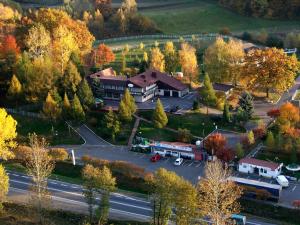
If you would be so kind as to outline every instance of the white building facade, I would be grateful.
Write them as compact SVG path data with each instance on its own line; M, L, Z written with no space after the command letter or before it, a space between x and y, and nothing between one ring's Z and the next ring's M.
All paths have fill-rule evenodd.
M238 171L242 173L257 174L257 175L269 178L275 178L279 175L281 174L281 170L283 165L282 163L280 164L262 160L260 160L253 158L244 158L239 161L238 170Z

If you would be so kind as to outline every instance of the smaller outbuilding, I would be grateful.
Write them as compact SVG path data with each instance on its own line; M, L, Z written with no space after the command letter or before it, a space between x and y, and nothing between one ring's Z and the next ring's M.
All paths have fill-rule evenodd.
M226 97L231 93L234 88L234 86L229 84L218 83L214 83L213 86L213 88L215 91L224 93L226 96Z
M282 173L281 172L281 171L283 164L281 163L282 164L266 161L253 158L244 158L239 161L238 170L239 172L251 174L257 174L257 175L269 178L275 178Z

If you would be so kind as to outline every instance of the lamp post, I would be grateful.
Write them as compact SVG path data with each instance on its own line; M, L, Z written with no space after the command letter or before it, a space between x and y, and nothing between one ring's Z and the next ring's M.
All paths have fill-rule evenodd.
M203 140L205 138L204 135L204 127L205 123L203 122L202 122L202 128L203 126L202 132Z

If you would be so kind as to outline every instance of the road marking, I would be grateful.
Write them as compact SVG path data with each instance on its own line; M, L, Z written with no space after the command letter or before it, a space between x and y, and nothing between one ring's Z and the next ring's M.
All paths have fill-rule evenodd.
M61 184L59 185L66 187L70 185Z
M202 162L200 163L194 167L198 167L197 168L201 166L202 164Z
M292 190L293 193L297 187L296 184Z
M191 162L188 166L190 167L194 162Z
M49 190L65 193L72 195L84 197L82 193L78 193L66 191L54 188L48 187L47 189ZM138 208L146 210L149 210L149 208L142 207L134 205L129 204L116 201L112 200L109 201L116 204L124 205L129 207ZM16 183L19 183L24 184L31 185L25 182L13 180L9 180ZM151 211L151 208L150 209Z

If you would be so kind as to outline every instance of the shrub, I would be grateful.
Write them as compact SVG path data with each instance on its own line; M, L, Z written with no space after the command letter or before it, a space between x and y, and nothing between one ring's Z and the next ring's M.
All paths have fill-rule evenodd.
M13 149L13 152L15 156L16 161L17 160L24 161L30 153L31 152L31 148L27 146L21 146L23 145L16 147L18 148Z
M191 132L187 129L183 129L179 128L178 130L178 134L177 139L179 142L190 143L192 139L192 135Z
M100 159L92 157L85 155L81 157L81 161L82 160L84 164L90 164L96 167L100 167L107 166L109 163L109 161L107 160Z
M53 148L49 150L48 155L50 155L53 160L56 161L64 161L68 159L68 152L63 148Z

